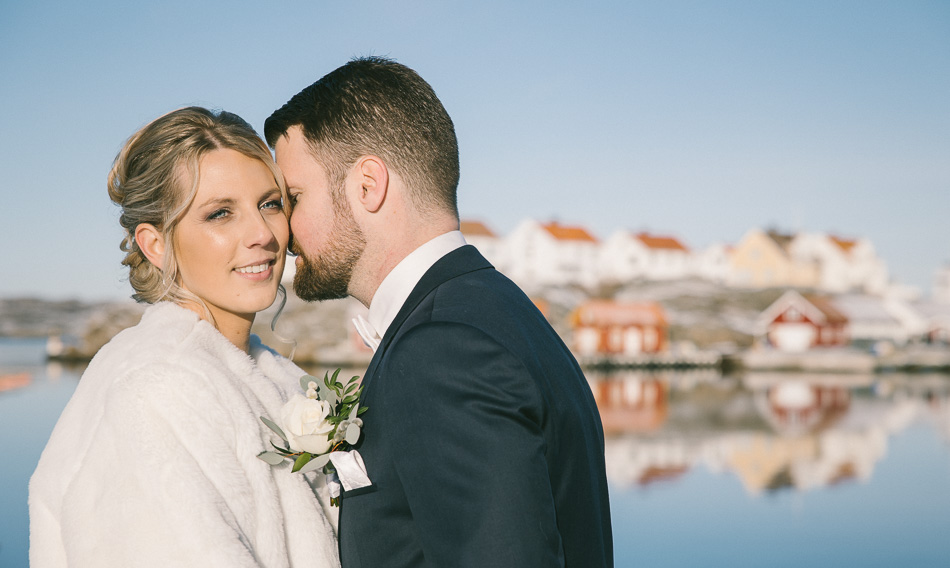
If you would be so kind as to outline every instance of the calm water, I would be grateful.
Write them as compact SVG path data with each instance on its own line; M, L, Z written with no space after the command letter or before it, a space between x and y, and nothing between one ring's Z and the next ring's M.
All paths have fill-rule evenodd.
M617 566L813 566L950 566L950 396L950 378L938 375L900 376L849 376L753 375L730 379L711 374L622 374L589 376L608 431L607 453ZM27 482L56 420L78 382L79 369L42 364L43 341L0 339L0 568L26 566L28 542Z

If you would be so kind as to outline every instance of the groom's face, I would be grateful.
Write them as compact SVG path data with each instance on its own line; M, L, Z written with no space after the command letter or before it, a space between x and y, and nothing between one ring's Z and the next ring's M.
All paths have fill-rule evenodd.
M293 235L292 251L297 254L294 290L298 297L308 301L335 299L347 297L349 284L356 264L365 248L365 239L344 196L343 188L331 187L326 171L312 154L299 127L292 127L275 145L276 160L283 173L293 208L290 222Z

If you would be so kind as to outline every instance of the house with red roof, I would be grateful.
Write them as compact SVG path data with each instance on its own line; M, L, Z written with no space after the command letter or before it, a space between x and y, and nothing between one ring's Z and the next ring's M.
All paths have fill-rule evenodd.
M566 225L555 221L544 223L529 219L520 224L505 239L508 269L506 274L528 291L542 287L574 284L592 289L599 284L598 264L600 241L584 227L576 225Z
M616 355L631 356L664 352L668 347L668 322L662 306L655 302L621 302L595 299L584 302L577 306L570 315L570 321L573 331L573 351L580 356Z
M600 272L604 281L623 282L640 279L657 281L682 279L688 277L693 271L692 252L677 237L669 235L659 235L646 232L633 233L625 230L616 232L604 242L600 256Z
M790 289L765 310L759 318L759 326L770 345L781 351L790 352L799 352L818 347L840 347L850 344L849 319L835 307L829 297L802 293Z

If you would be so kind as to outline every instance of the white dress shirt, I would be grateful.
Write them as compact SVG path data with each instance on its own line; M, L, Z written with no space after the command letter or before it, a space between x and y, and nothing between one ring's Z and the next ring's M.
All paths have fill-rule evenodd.
M353 323L364 342L375 351L386 332L414 288L426 272L439 260L447 254L467 244L461 232L456 230L441 235L423 244L398 263L384 279L371 300L368 317L359 316L353 319Z

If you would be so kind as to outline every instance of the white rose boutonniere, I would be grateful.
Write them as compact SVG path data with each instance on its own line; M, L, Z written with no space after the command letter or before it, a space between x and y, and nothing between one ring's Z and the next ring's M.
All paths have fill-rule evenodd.
M297 452L306 452L317 455L327 453L330 449L333 441L326 436L335 428L328 420L332 410L328 402L306 397L298 393L293 396L281 410L280 420L290 448Z
M271 444L274 450L260 453L257 457L271 465L278 465L287 459L294 460L292 472L306 472L322 469L326 475L336 473L329 454L347 449L357 443L361 435L362 419L358 417L366 411L367 407L360 407L359 400L362 390L358 376L354 376L344 384L337 380L340 368L331 376L325 374L322 386L316 377L305 375L299 380L307 395L295 394L280 411L280 425L265 417L261 417L262 422L283 440L283 445Z

